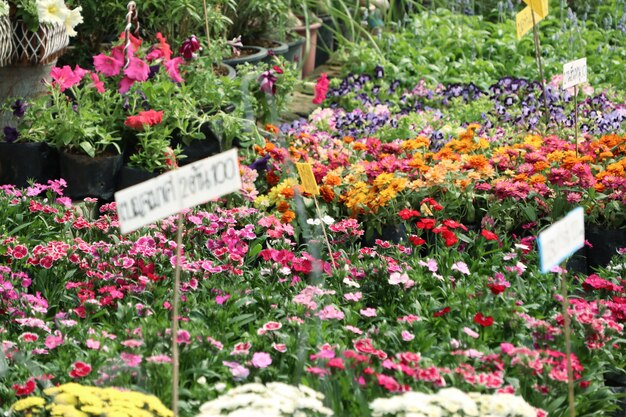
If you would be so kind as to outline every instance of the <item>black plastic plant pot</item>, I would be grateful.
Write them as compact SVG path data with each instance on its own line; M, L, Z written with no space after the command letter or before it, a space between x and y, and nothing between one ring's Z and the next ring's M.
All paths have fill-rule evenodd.
M380 233L374 228L366 224L365 227L365 233L363 236L363 242L364 246L371 247L375 246L375 241L378 239L396 244L407 240L406 226L400 222L396 224L386 224L381 227ZM369 231L371 227L373 230Z
M334 46L334 37L332 29L333 21L331 16L326 16L322 17L321 16L322 24L318 32L318 43L316 51L316 67L325 64L329 60L330 56L330 51L332 51Z
M66 194L74 200L79 200L89 197L97 198L103 200L110 200L113 196L118 173L122 165L123 159L122 155L101 156L92 158L86 155L76 154L60 151L60 169L61 177L65 179L67 183L67 189Z
M179 159L179 166L183 166L220 153L221 149L220 141L210 127L208 123L206 123L201 126L201 130L205 135L205 140L193 140L189 145L182 147L182 154L186 157Z
M237 73L234 67L225 63L222 63L219 65L227 71L227 73L226 77L231 80L235 79L237 75Z
M34 180L34 182L46 184L48 180L59 178L59 159L58 152L44 143L12 143L0 142L0 184L11 184L20 187L27 187L29 180Z
M151 179L159 175L158 173L150 172L144 169L130 166L128 165L122 165L122 166L117 177L116 186L116 191L124 189Z
M604 267L608 265L613 256L617 255L617 249L626 247L626 229L601 230L590 227L586 229L585 235L592 247L587 249L587 262L590 269L594 267Z
M288 43L288 50L285 54L284 57L287 61L292 62L300 62L302 59L303 50L302 52L302 46L306 40L303 38L298 36Z
M241 49L241 56L225 59L222 62L236 68L237 66L245 63L249 63L255 65L263 60L268 54L267 49L261 47L244 45Z

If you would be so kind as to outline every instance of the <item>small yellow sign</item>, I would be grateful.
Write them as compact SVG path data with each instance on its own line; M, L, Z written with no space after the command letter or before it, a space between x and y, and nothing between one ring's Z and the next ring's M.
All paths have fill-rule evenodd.
M548 0L522 0L538 15L542 17L540 18L545 18L548 14L549 10L548 9Z
M521 39L529 30L533 28L533 13L534 15L534 23L536 24L543 20L543 17L536 13L528 6L526 8L517 14L516 19L517 39Z
M319 189L317 184L313 172L311 163L296 163L297 168L301 181L303 187L305 192L314 195L320 195Z

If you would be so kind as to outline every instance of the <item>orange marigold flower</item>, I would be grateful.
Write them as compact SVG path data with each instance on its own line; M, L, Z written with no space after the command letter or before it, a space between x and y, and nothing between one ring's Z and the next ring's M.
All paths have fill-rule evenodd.
M489 166L489 162L485 156L483 155L472 155L467 158L466 163L466 167L480 171L486 170Z
M550 166L547 162L543 161L538 161L533 164L535 171L542 171L546 169Z
M293 198L294 194L295 193L293 188L291 187L286 187L279 193L283 196L288 199L289 199Z
M325 176L323 180L324 184L325 184L329 186L337 186L341 184L341 179L338 175L331 173L330 173Z
M546 182L546 178L544 175L540 174L533 174L529 179L529 181L531 184L544 183Z
M354 137L350 136L346 136L344 137L343 138L343 142L347 144L350 143L352 143L354 141Z
M272 124L269 124L269 123L265 125L265 130L271 133L278 133L279 131L278 127Z
M281 218L281 222L285 224L291 223L294 219L295 219L296 215L293 211L289 210L288 210L282 214Z
M320 188L320 194L322 198L325 202L330 203L334 201L335 195L335 194L331 187L327 185L322 185Z
M277 185L280 180L280 177L274 172L276 171L269 171L266 176L266 178L268 185L273 186Z
M284 201L281 201L277 203L277 210L281 213L283 213L290 209L290 205L288 202Z
M358 150L363 151L367 149L367 148L365 144L360 142L354 142L352 146L353 150L360 151Z

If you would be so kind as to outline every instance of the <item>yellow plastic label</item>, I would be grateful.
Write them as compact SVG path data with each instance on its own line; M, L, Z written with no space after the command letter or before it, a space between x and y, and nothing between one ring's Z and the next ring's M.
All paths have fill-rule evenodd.
M549 11L548 6L548 0L523 0L534 12L543 18L544 18L548 15Z
M297 168L301 181L303 187L305 192L314 195L320 195L319 189L317 184L313 172L311 163L296 163Z
M529 5L526 8L517 14L516 19L517 39L521 39L527 32L533 28L533 13L534 15L534 23L537 24L544 18L538 14L533 12Z

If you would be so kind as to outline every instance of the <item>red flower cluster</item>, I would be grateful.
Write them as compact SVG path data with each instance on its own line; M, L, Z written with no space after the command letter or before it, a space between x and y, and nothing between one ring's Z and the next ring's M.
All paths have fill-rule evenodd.
M419 211L405 208L406 209L403 209L398 212L398 216L404 220L409 220L413 217L419 217L420 215Z
M478 312L474 317L473 321L481 326L485 327L489 327L493 325L494 321L493 317L491 316L485 316L480 312Z
M13 387L12 387L16 394L16 396L27 396L34 392L36 388L36 384L34 378L29 378L24 385L14 384Z
M91 372L92 368L91 366L83 362L79 361L78 361L73 364L72 370L69 373L70 376L74 378L81 378L87 376Z
M128 116L124 124L126 126L136 130L143 131L146 125L151 126L162 123L163 111L147 110L149 111L144 111L138 113L140 114L133 116Z

